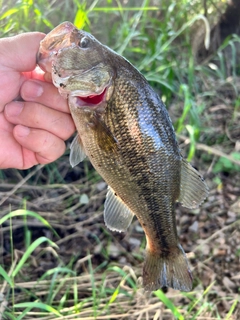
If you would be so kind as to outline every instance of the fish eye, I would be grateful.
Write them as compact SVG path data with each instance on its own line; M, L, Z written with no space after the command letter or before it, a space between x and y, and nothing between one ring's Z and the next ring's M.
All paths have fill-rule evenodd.
M80 42L79 46L82 48L87 48L89 43L89 39L87 37L83 37Z

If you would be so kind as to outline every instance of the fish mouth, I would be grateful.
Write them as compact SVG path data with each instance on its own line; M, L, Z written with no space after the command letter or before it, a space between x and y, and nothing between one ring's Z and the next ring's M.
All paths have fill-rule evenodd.
M106 101L107 89L109 88L105 87L101 93L97 94L95 93L84 96L76 95L74 95L75 101L78 107L96 107Z

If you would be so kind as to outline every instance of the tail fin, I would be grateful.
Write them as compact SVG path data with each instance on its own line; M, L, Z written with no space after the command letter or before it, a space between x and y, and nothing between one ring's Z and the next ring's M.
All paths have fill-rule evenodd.
M146 291L152 291L157 290L163 287L171 287L174 289L182 291L191 291L192 287L192 275L188 263L187 258L183 249L180 244L179 244L175 251L167 254L160 256L154 253L147 249L146 254L146 258L143 269L143 285Z

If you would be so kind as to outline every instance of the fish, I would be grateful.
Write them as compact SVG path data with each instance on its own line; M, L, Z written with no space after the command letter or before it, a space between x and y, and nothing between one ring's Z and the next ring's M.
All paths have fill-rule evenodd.
M167 287L186 292L192 290L192 283L193 279L187 257L179 241L176 224L175 203L178 202L190 209L197 208L206 198L208 194L208 188L201 174L182 157L171 120L164 104L158 95L149 84L146 79L128 60L100 42L91 34L76 28L71 22L64 22L49 32L41 42L37 57L37 64L47 73L51 73L53 83L68 101L70 111L78 133L71 143L70 150L70 163L73 167L87 157L108 185L108 189L104 206L104 220L107 227L113 231L126 232L135 215L145 232L146 240L145 260L143 264L142 283L145 290L152 291Z

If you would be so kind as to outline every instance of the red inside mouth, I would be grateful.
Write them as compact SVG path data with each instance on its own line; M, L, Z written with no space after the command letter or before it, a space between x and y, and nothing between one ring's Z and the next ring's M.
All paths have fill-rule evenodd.
M106 87L103 92L101 94L97 95L92 95L85 97L79 97L81 100L88 104L96 105L103 101L106 90Z

